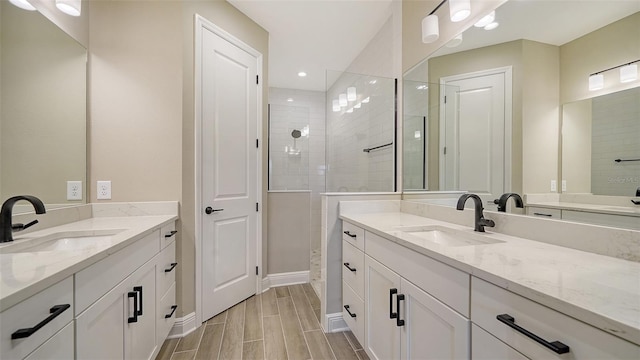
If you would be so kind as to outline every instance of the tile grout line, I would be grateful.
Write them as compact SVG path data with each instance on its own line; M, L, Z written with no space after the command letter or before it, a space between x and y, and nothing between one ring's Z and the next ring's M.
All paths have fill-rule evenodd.
M223 329L220 340L220 344L218 349L218 353L217 354L216 359L220 359L220 355L223 342L225 333L226 331L228 316L228 310L230 309L226 309L225 312L225 320L223 324Z
M263 291L260 295L260 309L261 313L260 316L261 325L263 337L263 360L267 360L266 351L266 334L264 326L264 310L262 294L266 293Z
M243 302L244 308L242 323L242 332L241 351L240 360L243 360L244 354L244 336L246 324L246 315L247 303L246 305L247 300L246 298Z
M202 335L201 333L200 337L198 341L198 344L195 350L194 357L194 359L199 350L202 340L204 336L204 333L206 329L206 321L202 330Z

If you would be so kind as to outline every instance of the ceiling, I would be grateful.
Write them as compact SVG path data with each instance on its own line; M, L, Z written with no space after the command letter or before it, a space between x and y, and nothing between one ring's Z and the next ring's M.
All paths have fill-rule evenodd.
M391 0L227 0L234 6L269 32L269 86L274 87L321 91L326 91L325 78L326 70L344 71L379 30L391 14ZM307 76L302 78L297 75L299 71L305 71Z

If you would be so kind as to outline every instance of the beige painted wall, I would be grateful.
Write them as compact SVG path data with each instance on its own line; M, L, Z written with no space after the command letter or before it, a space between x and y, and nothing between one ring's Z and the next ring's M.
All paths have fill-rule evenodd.
M1 200L17 194L33 194L48 204L66 203L66 181L71 180L85 181L86 173L86 50L41 14L20 9L3 0L2 5L1 103L0 107L2 135L0 143L2 159L0 196Z
M30 3L41 13L75 39L86 48L88 48L89 42L89 12L90 4L95 1L81 0L81 15L77 17L70 16L57 9L55 5L55 0L29 0Z
M268 262L267 255L268 237L267 230L267 167L268 161L266 147L268 128L267 123L268 85L268 33L262 28L242 13L225 1L200 1L184 0L182 4L181 14L182 40L182 98L183 102L181 131L182 135L182 154L181 175L182 185L181 218L181 242L177 249L177 254L183 265L178 274L180 280L177 282L180 306L178 317L195 311L195 220L194 137L194 69L193 65L194 43L194 14L199 14L260 52L263 56L262 78L261 82L263 90L262 133L262 198L261 202L263 230L262 235L263 247L261 276L266 276L269 270L266 266ZM180 165L175 172L180 175Z
M310 239L311 191L302 192L269 192L268 197L268 233L267 256L269 273L274 274L310 270Z
M428 15L442 1L438 0L402 0L402 69L403 73L409 70L413 67L432 54L454 37L476 22L486 14L503 4L506 0L471 0L471 8L472 14L466 20L455 23L451 22L449 18L449 10L448 3L445 3L435 14L439 16L439 22L440 34L439 38L436 42L429 44L423 44L421 36L421 25L422 19Z
M562 118L562 178L567 181L567 192L572 193L591 193L591 155L592 133L592 106L591 99L582 100L563 105Z
M640 60L640 12L638 12L561 46L560 53L561 97L561 103L566 103L593 97L639 86L640 80L623 84L619 82L619 72L615 70L604 73L605 85L603 89L595 91L588 91L588 78L591 73L597 72L632 61Z

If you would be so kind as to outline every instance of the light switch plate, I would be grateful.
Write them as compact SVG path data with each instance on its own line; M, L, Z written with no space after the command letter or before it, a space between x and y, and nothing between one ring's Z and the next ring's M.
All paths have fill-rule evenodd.
M82 181L67 181L67 200L82 200L83 196L82 187Z
M97 199L100 200L107 200L111 199L111 181L97 181Z
M567 190L567 184L566 180L562 180L561 184L562 190L562 192L566 192Z
M557 181L555 180L551 180L550 191L552 192L556 192L557 190Z

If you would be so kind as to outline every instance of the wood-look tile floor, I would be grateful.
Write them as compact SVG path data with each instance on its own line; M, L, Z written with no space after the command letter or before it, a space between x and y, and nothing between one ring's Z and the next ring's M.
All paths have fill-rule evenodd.
M157 357L160 360L222 359L238 360L288 360L326 359L343 360L368 360L366 353L350 331L338 333L325 334L320 327L320 302L310 284L303 284L273 288L261 294L253 296L209 320L193 332L181 339L169 339L165 341Z

